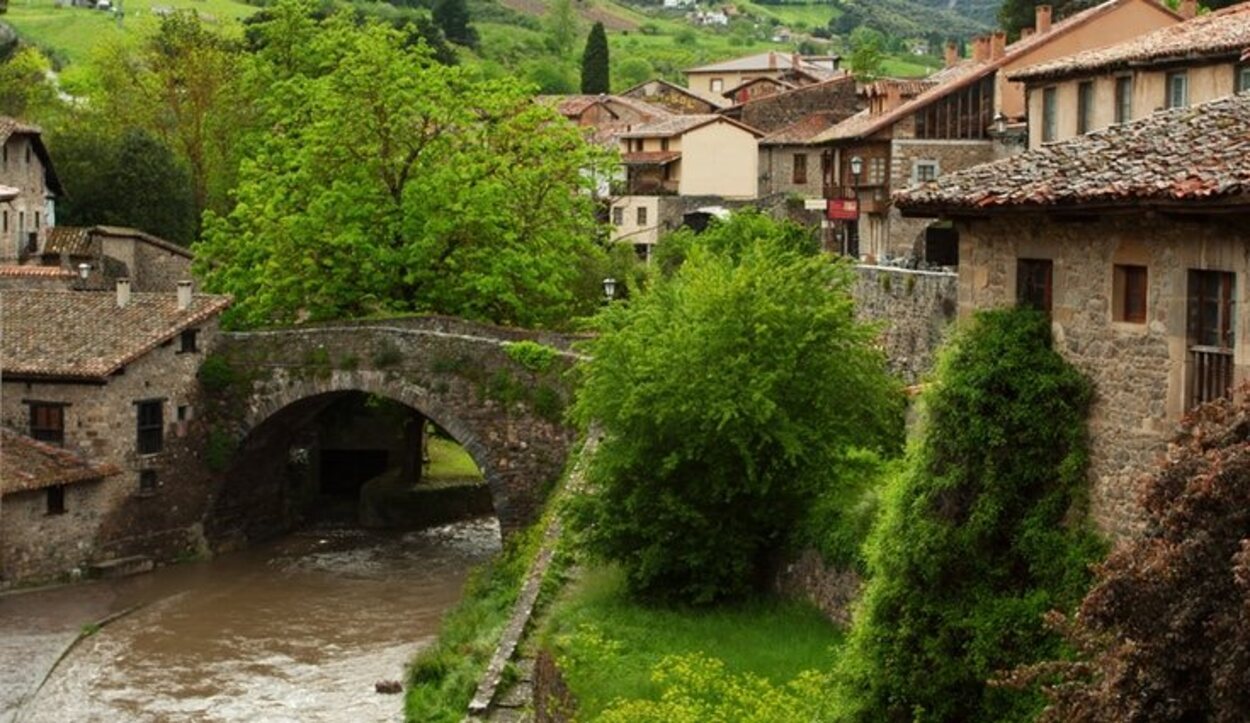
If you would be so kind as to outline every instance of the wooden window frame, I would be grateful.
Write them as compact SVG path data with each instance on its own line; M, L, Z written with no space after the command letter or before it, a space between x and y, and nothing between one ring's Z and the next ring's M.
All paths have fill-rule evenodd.
M67 510L65 502L66 492L66 485L55 485L46 488L45 496L46 502L46 516L57 516L65 514Z
M1165 108L1177 108L1188 107L1189 103L1188 90L1188 75L1187 71L1176 71L1165 74ZM1174 81L1180 81L1179 88L1181 92L1181 97L1178 103L1174 91Z
M794 153L792 160L792 185L806 185L807 181L807 153Z
M646 206L638 206L636 209L636 225L640 227L645 227L648 222L648 210Z
M1057 136L1057 89L1053 85L1042 90L1041 134L1043 143L1055 142Z
M158 454L164 449L164 400L149 399L135 402L136 412L136 453L140 455Z
M1132 120L1133 77L1129 75L1115 77L1115 122L1119 124L1126 123Z
M1033 258L1018 258L1016 274L1016 300L1017 306L1039 310L1049 314L1053 312L1054 264L1053 259ZM1041 298L1034 298L1035 292L1040 287ZM1039 285L1037 276L1042 276Z
M1093 81L1083 81L1077 85L1077 134L1083 135L1093 130L1093 115L1095 87Z
M1144 265L1130 264L1116 264L1114 268L1113 289L1114 296L1113 307L1113 320L1120 323L1137 324L1145 324L1148 318L1149 276L1148 268Z
M179 349L177 353L182 354L191 354L198 353L199 349L198 342L198 329L184 329L179 335Z
M65 437L65 403L28 401L29 434L32 439L57 446L63 446ZM57 424L43 424L52 421L49 417L55 417Z

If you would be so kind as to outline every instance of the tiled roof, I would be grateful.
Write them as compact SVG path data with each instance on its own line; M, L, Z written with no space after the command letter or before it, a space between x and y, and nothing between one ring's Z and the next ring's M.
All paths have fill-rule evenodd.
M190 309L179 311L175 293L133 293L125 308L117 308L115 292L32 290L3 292L2 335L0 339L0 369L6 377L11 376L101 381L187 328L201 324L222 312L231 303L227 296L194 295Z
M790 90L796 87L793 83L778 79L769 77L760 77L749 79L725 91L721 95L725 97L731 97L741 90L755 84L766 83L777 86L785 90Z
M621 138L671 137L680 135L702 126L719 121L729 123L758 136L763 135L757 130L723 115L713 114L695 114L693 115L676 115L650 123L636 126L631 130L620 135Z
M135 228L103 225L98 225L91 228L93 232L107 236L130 238L144 242L175 254L194 259L194 255L189 249L164 239Z
M654 79L642 82L619 94L626 97L635 98L632 94L650 84L655 83L710 105L715 108L722 108L732 105L730 100L715 94L705 94L660 78Z
M895 204L904 211L920 215L1011 209L1050 208L1088 204L1140 206L1151 203L1229 202L1250 205L1250 94L1241 94L1197 106L1157 112L1152 116L1025 152L1003 160L944 175L933 181L895 194Z
M965 60L924 79L935 84L893 110L873 116L865 114L853 116L813 141L824 142L865 137L888 127L932 102L964 88L996 72L1001 68L1040 46L1095 20L1123 5L1142 0L1107 0L1102 3L1079 12L1054 24L1048 32L1024 37L1007 46L1003 55L997 59L984 61ZM1158 6L1159 11L1176 15L1163 6Z
M68 450L41 442L7 429L0 429L0 494L37 490L59 485L102 478L120 473L120 469L113 464L93 463Z
M67 253L71 255L83 256L92 254L91 241L91 229L84 227L53 226L46 231L44 253L53 254Z
M681 157L680 151L655 151L651 152L635 152L623 153L621 156L622 162L627 165L665 165L674 161Z
M1011 75L1010 80L1031 81L1098 72L1109 72L1132 65L1160 63L1176 60L1194 61L1202 58L1223 57L1238 58L1243 50L1250 47L1250 3L1242 3L1151 32L1125 42L1102 48L1089 50L1026 68Z
M834 111L822 111L810 114L791 124L783 127L766 136L760 140L760 145L793 145L806 144L836 124L839 120L841 113Z
M39 278L72 279L76 276L73 271L56 266L38 266L28 265L24 266L12 265L0 266L0 277L11 278Z

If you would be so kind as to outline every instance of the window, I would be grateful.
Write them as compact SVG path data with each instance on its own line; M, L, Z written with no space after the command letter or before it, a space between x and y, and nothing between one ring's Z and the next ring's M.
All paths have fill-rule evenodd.
M795 185L803 185L807 183L807 155L803 153L797 153L793 155L792 182Z
M1141 324L1145 323L1147 318L1147 300L1148 278L1146 266L1133 265L1115 265L1113 283L1113 320L1123 322Z
M1042 140L1044 143L1056 140L1057 133L1056 106L1056 89L1053 87L1043 89L1042 106Z
M711 78L709 85L711 92L719 93L723 91L723 78Z
M1233 273L1220 271L1193 270L1189 272L1188 334L1192 345L1231 350L1234 340L1234 322L1235 302Z
M190 405L179 405L177 408L177 420L181 422L189 421L192 417L192 411Z
M913 168L913 183L922 183L935 180L939 172L939 165L937 161L925 160L915 161Z
M1176 108L1188 106L1187 79L1187 72L1173 72L1166 75L1166 91L1165 106L1168 108Z
M187 329L180 333L180 344L179 353L195 353L197 350L197 342L198 330L194 329Z
M18 211L18 231L19 235L24 233L26 225L25 222L25 211Z
M47 515L60 515L66 513L65 498L65 489L64 484L46 488L46 511Z
M40 228L41 221L41 217L40 212L36 211L34 214L34 229L37 230Z
M1093 129L1094 83L1088 81L1078 84L1077 134L1084 134Z
M1039 310L1050 314L1052 307L1052 295L1053 261L1046 259L1030 259L1020 258L1017 263L1017 302L1019 306Z
M64 442L64 405L53 403L37 403L31 402L29 406L30 418L30 435L33 439L61 446Z
M647 223L647 207L638 207L636 210L636 222L638 226L645 226Z
M137 402L137 454L154 454L160 452L163 446L163 402L159 400Z
M1227 395L1233 383L1234 371L1235 275L1228 272L1190 269L1188 277L1187 330L1189 338L1186 405L1190 408Z
M660 142L660 147L661 151L669 151L669 138L662 138Z
M139 489L140 493L152 493L156 491L158 479L156 470L141 470L139 474Z
M1240 65L1235 67L1235 91L1239 93L1250 89L1250 65Z
M4 210L2 216L2 228L3 232L7 234L9 230L9 215L7 210Z
M650 254L650 245L645 243L634 243L634 249L637 259L641 262L645 262L649 260Z
M1124 123L1132 120L1132 99L1133 85L1131 76L1116 77L1115 86L1115 123Z
M886 159L878 157L869 159L868 185L881 185L885 183L885 177Z
M622 226L624 223L624 207L614 207L612 210L612 221L615 226Z

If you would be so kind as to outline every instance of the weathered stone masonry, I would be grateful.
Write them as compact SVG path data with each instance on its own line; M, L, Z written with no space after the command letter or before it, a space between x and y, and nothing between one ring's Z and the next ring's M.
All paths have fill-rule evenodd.
M857 266L856 270L858 277L853 292L859 318L881 325L881 341L892 371L909 384L918 383L932 369L935 354L957 312L957 274L950 272L923 271L881 266Z

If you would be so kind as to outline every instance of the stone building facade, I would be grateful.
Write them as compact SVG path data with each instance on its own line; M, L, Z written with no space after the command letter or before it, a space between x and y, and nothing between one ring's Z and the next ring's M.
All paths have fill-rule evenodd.
M76 227L59 226L47 230L46 241L40 253L38 262L44 266L58 266L73 274L80 264L87 263L92 270L86 282L79 284L78 289L111 290L119 279L129 279L133 292L174 292L179 281L191 278L192 252L186 248L137 229L110 226Z
M207 349L214 343L218 317L228 303L227 298L191 294L188 285L182 294L31 290L5 294L3 326L3 380L0 384L0 426L52 443L94 464L108 465L116 472L89 487L74 490L64 499L65 513L96 531L88 544L79 539L73 561L57 558L57 564L78 567L118 556L137 548L182 550L196 541L187 538L186 510L203 508L202 489L183 482L182 473L200 471L202 447L186 443L189 428L196 418L198 386L196 375Z
M713 113L731 104L727 99L715 95L697 93L674 83L660 79L654 79L640 84L623 92L620 96L641 100L674 113L684 115Z
M1153 466L1183 414L1199 404L1231 393L1250 373L1250 316L1240 312L1250 300L1250 193L1250 171L1243 145L1250 130L1250 95L1244 94L1194 107L1160 112L1141 120L1034 149L1010 159L945 176L894 197L904 213L952 218L960 234L959 313L966 316L979 309L1016 305L1036 308L1049 313L1056 348L1093 382L1095 396L1090 418L1092 510L1102 529L1117 535L1130 534L1140 527L1136 480Z
M936 353L956 317L958 305L958 274L947 271L930 271L878 266L856 266L857 278L852 291L859 319L880 325L880 341L892 371L909 384L921 383L933 367Z
M815 113L831 114L838 120L851 116L864 107L864 102L857 92L855 80L848 74L817 83L770 95L751 99L749 102L721 111L725 115L766 133L771 133Z
M0 117L0 261L10 261L25 257L40 248L47 228L55 224L55 198L64 192L42 140L40 128L6 117Z

